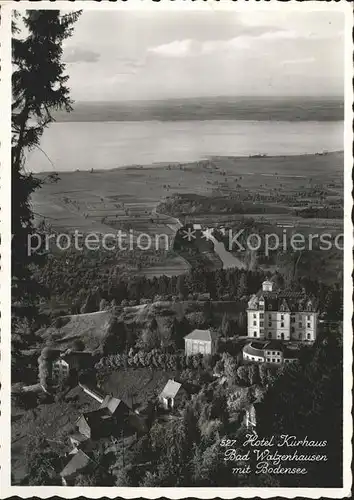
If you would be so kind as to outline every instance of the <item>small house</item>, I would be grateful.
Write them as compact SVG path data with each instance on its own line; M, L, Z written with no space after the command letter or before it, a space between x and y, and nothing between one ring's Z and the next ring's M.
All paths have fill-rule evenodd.
M75 480L78 474L82 472L92 463L93 463L89 456L81 450L78 450L76 454L69 456L71 457L69 461L64 468L60 473L61 478L63 486L71 486L75 484Z
M93 358L91 352L72 351L68 350L54 358L51 363L51 376L53 384L59 384L64 381L68 379L72 375L77 375L79 370L88 369L92 367L93 363Z
M100 407L100 408L108 411L111 416L117 420L125 420L130 411L129 407L120 399L114 397L110 395L106 395Z
M218 337L215 331L209 329L205 330L199 329L194 329L191 333L184 337L185 343L185 352L186 356L199 354L206 355L211 355L216 353L218 348Z
M126 425L130 410L126 404L121 400L107 394L103 400L100 407L96 410L82 414L76 422L76 424L79 433L87 437L87 438L96 440L105 437L119 433Z
M171 378L166 384L159 396L159 400L163 406L167 410L171 410L177 406L180 401L186 396L186 392L182 385Z

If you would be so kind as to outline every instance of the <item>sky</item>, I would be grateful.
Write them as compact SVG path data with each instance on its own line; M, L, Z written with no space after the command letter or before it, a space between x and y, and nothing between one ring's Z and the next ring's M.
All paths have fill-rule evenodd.
M342 96L344 75L344 15L339 12L328 11L306 12L255 11L243 12L187 11L152 12L144 11L116 11L85 11L75 26L75 31L71 38L65 41L64 54L72 97L77 101L118 101L213 96L331 96Z

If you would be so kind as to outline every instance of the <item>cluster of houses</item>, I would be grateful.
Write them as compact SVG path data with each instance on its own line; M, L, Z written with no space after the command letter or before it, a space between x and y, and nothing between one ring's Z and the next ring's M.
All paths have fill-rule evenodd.
M60 474L63 485L74 485L77 476L91 465L95 467L93 452L97 441L111 437L124 439L124 436L137 435L144 435L148 430L148 416L143 409L133 409L120 399L111 395L104 395L98 388L79 383L82 390L99 403L99 408L84 413L75 421L75 432L69 435L68 439L71 449L68 455L69 459ZM163 409L169 411L178 406L187 393L181 384L170 378L159 395L158 400Z

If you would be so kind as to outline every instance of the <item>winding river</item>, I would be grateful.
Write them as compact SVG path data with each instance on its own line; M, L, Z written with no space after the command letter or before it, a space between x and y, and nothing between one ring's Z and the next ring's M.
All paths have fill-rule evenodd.
M246 265L239 259L232 254L227 250L225 248L224 243L218 241L208 230L207 230L203 232L207 239L213 242L214 246L214 250L221 260L223 264L223 269L234 268L242 269L246 269Z

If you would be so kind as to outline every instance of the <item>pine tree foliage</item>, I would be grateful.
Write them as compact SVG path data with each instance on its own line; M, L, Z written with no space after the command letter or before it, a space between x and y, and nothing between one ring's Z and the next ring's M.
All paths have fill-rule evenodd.
M30 306L40 292L38 286L32 278L32 265L37 264L40 256L28 255L28 239L34 231L33 222L33 214L30 198L33 192L41 186L42 181L25 171L26 153L39 145L44 129L54 121L53 111L61 109L71 112L72 104L69 94L68 77L65 73L65 65L62 60L64 40L72 34L74 25L80 15L80 11L62 15L58 10L29 10L22 16L17 12L13 19L12 61L14 70L12 76L12 258L13 298L14 306L20 302L22 306Z

